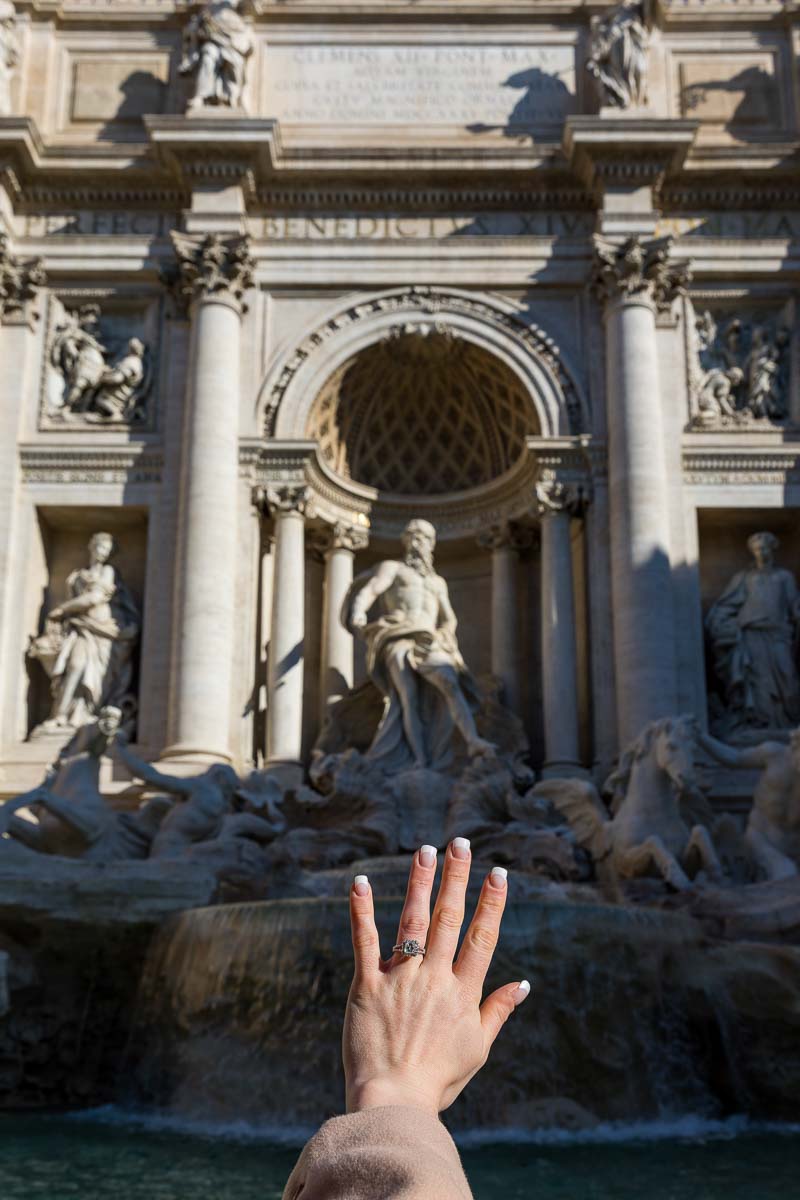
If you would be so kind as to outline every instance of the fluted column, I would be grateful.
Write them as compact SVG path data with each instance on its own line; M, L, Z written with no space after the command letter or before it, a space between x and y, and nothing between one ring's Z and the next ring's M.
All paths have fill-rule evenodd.
M647 722L675 712L677 700L673 598L669 546L667 478L663 438L656 327L656 311L667 310L688 281L687 266L668 262L669 243L647 243L635 236L619 246L597 241L592 286L604 304L606 333L609 492L615 671L620 744L629 743Z
M578 486L553 480L539 480L536 491L541 527L541 629L542 687L545 757L543 775L551 777L572 775L580 770L577 645L571 539L571 518L582 510L585 495Z
M353 581L354 558L357 551L365 549L368 543L367 529L338 522L324 531L323 549L325 564L322 634L322 685L320 699L320 720L324 721L330 706L350 689L353 683L354 649L352 636L342 623L341 612L345 597Z
M501 682L503 703L520 716L520 628L518 567L520 550L531 543L530 533L511 523L507 522L493 527L478 538L479 545L491 549L492 557L491 626L491 655L492 673Z
M172 743L162 757L229 760L236 597L235 577L237 537L238 444L240 337L243 294L253 281L247 238L191 237L175 234L174 239L178 268L173 290L188 306L191 322L191 339L185 415L178 582L170 727Z
M272 615L268 659L267 732L267 762L270 767L283 769L288 780L300 775L302 757L303 690L305 646L305 518L308 506L308 489L302 485L282 485L267 488L267 494L274 520L275 544L274 550Z

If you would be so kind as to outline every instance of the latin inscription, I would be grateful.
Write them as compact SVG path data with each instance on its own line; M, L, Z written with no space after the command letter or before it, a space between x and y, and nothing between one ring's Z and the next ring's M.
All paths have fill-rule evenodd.
M341 44L270 45L266 58L266 110L286 123L349 124L455 125L470 127L473 133L557 125L575 108L575 67L573 47L511 44L376 45L355 43ZM413 139L415 130L409 127L408 136Z
M322 215L315 213L254 217L249 220L249 230L254 239L272 241L348 240L353 241L405 241L419 239L443 241L454 238L511 237L590 237L595 221L591 213L546 211L534 213L478 213L454 216L419 216L404 214ZM80 210L71 212L28 215L24 220L24 236L32 238L81 235L91 237L121 236L163 237L179 224L176 214L118 210ZM756 239L791 239L800 237L800 212L741 212L731 211L661 218L657 235L681 238Z

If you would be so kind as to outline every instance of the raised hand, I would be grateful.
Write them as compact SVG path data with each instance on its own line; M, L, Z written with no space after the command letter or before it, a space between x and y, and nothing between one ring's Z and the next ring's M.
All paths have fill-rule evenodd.
M449 1106L484 1063L504 1022L531 991L527 980L506 984L481 1001L482 989L495 948L507 895L506 870L495 866L486 878L458 958L454 961L463 919L471 859L468 839L456 838L447 848L441 883L432 917L430 903L436 865L436 849L425 845L413 857L405 902L398 929L397 944L415 940L427 953L407 956L397 950L385 961L381 959L371 888L366 876L355 876L349 899L356 970L347 1003L343 1040L348 1112L386 1105L410 1105L436 1114Z

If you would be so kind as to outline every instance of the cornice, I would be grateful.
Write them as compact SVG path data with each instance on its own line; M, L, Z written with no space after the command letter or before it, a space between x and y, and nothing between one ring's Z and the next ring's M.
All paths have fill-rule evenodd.
M163 454L160 448L149 445L123 445L118 447L107 445L95 449L61 443L22 445L19 452L23 484L85 483L90 484L137 483L156 483L161 481L163 465Z
M758 449L722 443L710 444L689 434L685 437L682 455L684 480L688 485L733 487L767 485L784 487L789 484L800 485L800 443L784 443L772 446L764 445Z

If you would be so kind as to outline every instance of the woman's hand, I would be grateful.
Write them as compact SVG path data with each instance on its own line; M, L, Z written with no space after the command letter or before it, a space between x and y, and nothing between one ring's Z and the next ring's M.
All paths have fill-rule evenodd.
M477 907L455 964L454 960L463 919L471 859L468 839L456 838L447 848L441 883L432 918L430 900L436 865L436 849L424 845L414 856L396 943L412 938L428 948L425 956L405 957L398 951L382 962L368 877L356 876L349 898L356 970L346 1009L343 1044L348 1113L382 1105L411 1105L436 1114L449 1106L484 1063L503 1023L531 991L528 981L510 983L495 991L481 1004L482 987L495 949L507 894L506 871L494 867L483 886Z

